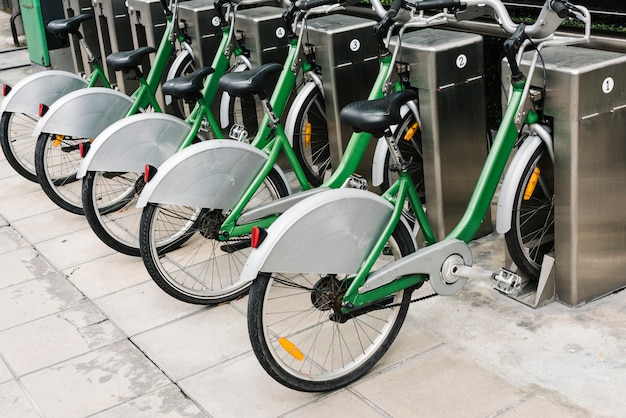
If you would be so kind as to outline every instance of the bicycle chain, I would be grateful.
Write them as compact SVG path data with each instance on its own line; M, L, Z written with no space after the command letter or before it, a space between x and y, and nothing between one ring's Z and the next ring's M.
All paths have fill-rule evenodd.
M437 293L433 293L433 294L428 295L413 299L409 301L409 304L429 299L434 297L438 295ZM379 308L373 309L370 311L374 311L381 310L391 308L401 306L401 303L395 303L397 304L386 305Z

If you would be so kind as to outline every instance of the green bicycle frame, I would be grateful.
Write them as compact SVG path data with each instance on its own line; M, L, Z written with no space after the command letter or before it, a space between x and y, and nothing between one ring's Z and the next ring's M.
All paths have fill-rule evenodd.
M347 314L354 309L374 302L415 285L429 278L419 274L399 278L372 291L360 294L359 289L364 285L373 266L401 219L404 203L407 198L417 217L417 221L426 239L427 246L435 243L434 235L415 190L415 186L409 174L400 172L398 181L382 196L394 205L393 213L379 238L354 277L342 301L342 312ZM526 79L513 84L513 92L507 109L505 113L482 171L463 216L457 225L444 239L457 239L469 244L477 232L489 208L500 178L517 139L518 133L515 123L515 116L522 99Z
M235 225L244 208L269 174L282 150L286 156L302 189L307 191L311 188L281 125L276 126L273 136L270 130L269 117L266 115L261 123L262 127L252 144L268 154L268 159L249 187L223 223L220 232L219 240L225 240L231 237L249 234L254 226L267 228L277 219L278 215L273 216L242 225ZM340 188L355 171L368 145L371 135L361 132L352 134L338 168L321 187L334 188ZM278 82L279 88L275 90L271 100L272 105L276 110L276 115L280 117L295 81L295 75L290 71L291 65L285 65ZM383 97L383 89L391 69L392 56L382 57L379 73L367 99L374 99ZM290 49L287 61L291 63L297 58L296 41L290 43Z
M208 122L209 126L216 138L223 138L224 136L216 119L210 109L210 105L213 101L217 93L219 80L226 72L229 64L230 58L226 53L228 47L231 41L229 37L230 30L230 26L224 26L222 29L223 35L211 65L214 71L206 77L204 86L201 96L196 103L190 114L184 121L191 126L191 130L179 148L181 150L189 146L195 139L196 135L199 131L205 117ZM238 48L234 51L235 55L239 55L243 52Z
M166 67L173 52L173 46L169 39L171 34L174 29L174 22L172 16L168 14L166 28L156 53L154 62L146 78L141 77L139 81L141 86L129 97L134 101L126 116L134 115L141 109L150 106L157 112L162 112L155 96Z
M86 78L87 83L87 87L94 87L99 80L105 88L111 88L111 85L102 68L95 60L92 64L93 69L90 75Z

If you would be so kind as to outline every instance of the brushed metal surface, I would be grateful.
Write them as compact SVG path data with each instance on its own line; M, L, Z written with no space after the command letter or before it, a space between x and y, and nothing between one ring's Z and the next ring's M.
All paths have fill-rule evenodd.
M482 36L439 29L429 28L405 34L402 39L402 61L408 63L411 69L410 76L411 85L418 87L420 107L425 179L427 215L437 238L442 239L450 232L461 218L469 200L487 155L486 128L486 108ZM487 213L477 236L488 234L492 229L491 214ZM398 42L397 37L392 43Z
M626 197L626 142L623 134L626 130L626 82L623 76L626 72L626 55L614 52L575 47L552 47L542 52L546 68L547 92L545 106L545 114L554 118L555 182L555 272L557 300L572 307L582 305L626 286L626 218L623 213ZM543 85L543 72L538 71L531 81L535 85ZM530 59L526 55L521 65L524 71ZM509 73L503 71L503 82L508 82Z

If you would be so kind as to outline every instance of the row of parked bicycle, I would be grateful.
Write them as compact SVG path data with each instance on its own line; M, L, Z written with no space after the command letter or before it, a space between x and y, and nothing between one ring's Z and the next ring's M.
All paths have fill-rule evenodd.
M12 89L5 86L0 133L4 155L20 175L37 182L54 202L71 213L84 214L94 232L105 244L127 255L141 256L150 275L163 290L182 301L201 304L220 304L249 292L248 327L253 350L265 370L280 383L301 391L324 391L344 386L367 372L390 347L405 319L413 291L428 281L438 295L457 293L469 278L494 276L474 267L469 243L478 231L509 161L498 207L498 232L503 232L513 260L524 274L537 281L543 256L554 250L554 160L550 122L543 115L544 94L525 81L531 79L543 48L589 42L591 17L586 9L566 1L546 0L534 25L514 24L501 0L394 0L389 9L372 2L381 17L374 29L380 52L380 70L366 101L352 103L341 110L341 120L355 129L338 166L331 165L324 101L323 75L303 43L308 18L342 9L334 0L290 1L283 15L289 48L285 62L253 68L233 35L237 9L250 1L216 0L215 7L224 34L211 67L194 70L190 47L183 47L162 89L178 115L163 114L154 95L172 52L187 40L176 21L177 1L162 1L168 24L160 46L109 55L106 62L118 71L134 72L141 84L130 97L112 89L96 59L83 42L94 69L88 78L53 70L29 76ZM512 74L508 105L464 217L447 237L437 243L425 212L424 178L418 93L406 77L394 77L400 42L390 51L390 39L407 31L448 23L456 11L469 6L489 10L508 37L503 50ZM371 138L380 138L384 151L378 174L382 195L366 191L353 176ZM89 14L51 22L48 31L81 38L80 27ZM564 19L578 19L586 25L584 37L560 37L554 34ZM302 191L293 194L286 176L276 161L283 154ZM139 68L145 55L157 52L147 76ZM516 120L529 100L533 106L519 130ZM526 75L519 69L523 53L533 54ZM278 75L278 81L270 98L265 85ZM220 117L212 114L211 103L220 98ZM519 286L518 275L503 289Z

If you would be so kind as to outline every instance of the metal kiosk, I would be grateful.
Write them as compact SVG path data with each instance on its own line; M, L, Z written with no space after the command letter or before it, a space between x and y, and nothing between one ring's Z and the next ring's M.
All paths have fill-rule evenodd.
M219 23L215 20L217 17L215 11L213 0L192 0L179 4L179 20L185 24L188 34L191 39L192 47L194 51L194 59L197 67L210 66L212 62L222 37L222 31Z
M94 12L97 26L100 37L100 49L103 54L103 58L114 52L128 51L134 49L133 40L126 0L93 0ZM129 80L125 78L123 74L114 71L108 68L105 59L103 59L103 65L111 82L116 79L119 90L127 94L131 94L139 85L136 80Z
M88 75L92 72L88 58L82 50L77 39L72 38L70 44L70 48L73 60L75 73ZM101 57L99 37L95 20L82 22L81 32L89 47L97 57ZM81 14L94 14L92 0L64 0L64 7L65 17L69 18Z
M611 293L626 286L626 218L622 210L626 205L626 143L621 134L626 131L626 83L622 75L626 73L626 54L570 46L547 48L541 52L546 66L547 88L543 113L553 118L555 163L555 238L553 298L569 306L579 306ZM542 71L537 71L532 81L533 85L543 86ZM529 61L524 58L521 69L527 69ZM511 76L503 73L504 81Z
M401 60L410 65L410 84L418 89L422 139L427 214L437 239L443 239L461 219L488 154L487 143L486 108L482 36L455 31L428 28L404 34L402 41ZM488 235L492 231L491 214L487 213L476 236Z
M307 41L315 46L315 57L322 71L328 132L332 166L337 167L352 133L352 128L339 122L339 113L344 106L355 101L367 99L378 72L378 48L373 28L376 22L372 20L348 15L334 14L317 17L307 22ZM371 181L371 165L376 143L372 141L358 168L358 174Z

